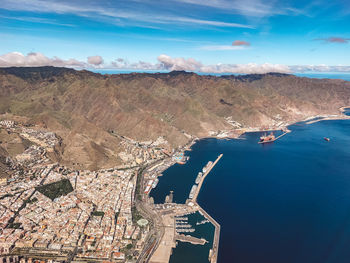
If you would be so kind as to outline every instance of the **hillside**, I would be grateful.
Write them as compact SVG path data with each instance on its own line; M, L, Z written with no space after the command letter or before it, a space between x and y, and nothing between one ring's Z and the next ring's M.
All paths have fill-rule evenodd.
M120 151L120 135L140 141L156 140L160 136L164 137L172 148L181 145L189 140L188 135L203 137L237 127L232 125L238 123L243 127L272 127L283 122L288 123L302 120L310 116L322 114L338 114L341 106L350 105L350 81L302 78L291 75L273 73L260 75L232 76L202 76L194 73L178 72L150 74L139 74L103 75L85 71L77 71L72 69L49 67L40 67L36 68L0 68L0 113L26 117L27 122L38 124L55 132L61 137L63 142L59 158L62 163L71 164L77 162L91 169L112 166L120 162L118 155Z

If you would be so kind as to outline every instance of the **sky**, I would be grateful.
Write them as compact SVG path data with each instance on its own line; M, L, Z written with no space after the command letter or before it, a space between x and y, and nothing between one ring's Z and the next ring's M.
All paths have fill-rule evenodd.
M175 70L184 70L208 73L323 72L350 72L350 0L317 0L313 1L299 0L127 0L0 0L0 67L17 66L41 66L46 65L93 69L107 69L143 71L152 70L164 71Z

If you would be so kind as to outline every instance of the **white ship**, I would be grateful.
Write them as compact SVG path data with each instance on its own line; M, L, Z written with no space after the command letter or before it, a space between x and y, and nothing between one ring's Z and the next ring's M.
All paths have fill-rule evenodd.
M196 184L192 186L189 196L189 199L192 199L193 198L198 186Z
M158 177L157 180L156 178L152 185L152 188L155 188L157 185L159 181Z
M202 172L199 172L195 181L196 184L199 184L201 178L203 174Z

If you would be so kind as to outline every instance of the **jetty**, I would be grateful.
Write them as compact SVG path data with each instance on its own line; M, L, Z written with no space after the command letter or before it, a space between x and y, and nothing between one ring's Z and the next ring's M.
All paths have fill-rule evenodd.
M177 235L176 234L175 239L183 242L186 242L197 245L204 245L204 244L209 242L203 238L200 239L189 235L179 234L181 235Z
M168 203L154 205L155 213L160 215L160 224L156 227L163 230L161 237L157 244L153 244L152 252L148 251L142 251L150 257L149 263L168 263L171 255L172 249L176 247L176 241L186 242L198 245L205 245L208 241L203 238L197 238L183 233L190 233L196 231L188 222L188 215L198 212L208 221L214 225L215 229L213 243L213 247L210 249L209 258L210 263L217 263L219 243L221 225L213 219L203 208L198 205L197 198L203 183L206 177L222 157L224 154L220 154L214 162L210 162L204 167L203 172L204 172L200 179L199 185L195 184L192 198L187 199L186 204L177 204L172 202L166 202Z
M215 229L213 244L210 255L209 256L209 260L211 263L215 263L217 262L219 243L220 234L221 228L220 224L215 221L203 208L199 206L197 202L197 198L203 183L206 177L211 171L219 161L222 158L223 154L220 154L217 158L206 170L201 178L197 188L192 199L188 199L186 203L189 204L194 204L198 209L199 213L203 215L208 221L214 225Z
M212 263L216 263L217 261L218 254L219 242L221 228L220 224L215 221L205 210L198 205L199 209L199 210L204 216L207 219L215 226L215 231L214 235L213 246L211 252L209 256L209 261Z
M203 183L206 177L218 162L221 158L222 158L223 154L220 154L218 157L210 167L208 167L208 168L204 173L202 177L201 177L197 188L192 199L192 202L196 202L197 198Z
M261 144L270 143L275 141L279 139L292 131L288 130L290 129L283 130L283 133L280 135L271 140L267 141L260 141L257 143Z

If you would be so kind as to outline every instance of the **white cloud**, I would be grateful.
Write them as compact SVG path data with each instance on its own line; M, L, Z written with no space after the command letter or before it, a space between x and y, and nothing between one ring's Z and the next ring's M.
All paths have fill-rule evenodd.
M262 74L272 72L287 73L291 73L291 71L289 67L285 65L277 64L264 63L264 64L249 63L247 64L224 64L210 65L201 67L200 71L206 73L228 73L251 74Z
M93 65L98 66L102 65L104 62L103 58L101 56L95 55L97 56L91 56L87 58L88 63Z
M177 25L198 26L227 27L252 28L251 26L238 23L211 20L207 20L189 17L185 17L180 15L175 15L171 13L160 16L158 12L145 14L145 12L135 10L134 6L131 5L123 9L119 8L114 8L110 6L103 7L97 2L91 2L85 1L79 4L79 1L63 1L41 0L2 0L1 5L1 9L28 11L45 13L68 14L72 14L116 25L124 25L125 20L132 22L141 27L152 27L150 24L163 25L173 24Z
M148 62L140 61L136 63L131 63L128 61L122 58L119 58L114 61L111 64L110 68L119 69L123 70L123 69L142 70L158 70L160 69L160 65L158 64L153 64Z
M64 60L57 57L49 58L41 53L28 53L26 56L21 53L17 52L12 52L0 56L0 67L23 66L23 67L34 66L32 67L39 66L46 66L69 67L84 67L86 63L73 59Z
M202 63L192 58L184 59L186 58L173 58L167 55L163 54L157 58L160 63L160 65L162 69L171 70L178 70L193 71L197 71L203 66Z
M284 5L281 5L278 1L270 0L174 0L172 1L190 4L200 6L208 7L225 10L227 12L232 12L241 14L248 17L266 17L276 15L297 15L304 14L303 10Z
M181 70L206 73L213 73L220 74L224 73L249 74L262 74L270 72L290 73L305 72L350 72L350 66L338 65L339 66L317 65L296 65L290 66L279 64L272 64L268 63L260 64L253 63L243 64L218 64L206 65L199 61L193 58L172 57L165 54L158 56L158 63L153 63L142 61L132 63L120 57L111 63L104 63L102 56L92 56L88 57L88 63L77 60L72 58L67 60L56 57L51 58L47 57L41 53L31 53L24 55L18 52L12 52L6 54L0 55L0 67L10 67L14 66L25 67L50 66L78 68L104 68L124 70L153 70L166 71Z
M320 64L322 65L296 65L290 66L291 70L294 72L341 72L345 73L350 72L350 66L342 66L344 65L332 66L324 65Z

